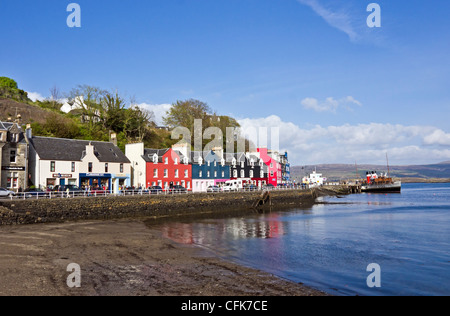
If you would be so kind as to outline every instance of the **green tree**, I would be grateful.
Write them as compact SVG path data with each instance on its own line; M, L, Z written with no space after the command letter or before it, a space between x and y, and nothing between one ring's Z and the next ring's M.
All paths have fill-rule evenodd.
M106 92L103 97L101 101L101 112L100 119L102 123L104 128L118 132L124 130L125 117L127 113L125 106L125 102L123 98L117 92L113 93L109 92Z
M0 87L14 89L18 89L18 85L16 81L10 78L6 77L0 77Z

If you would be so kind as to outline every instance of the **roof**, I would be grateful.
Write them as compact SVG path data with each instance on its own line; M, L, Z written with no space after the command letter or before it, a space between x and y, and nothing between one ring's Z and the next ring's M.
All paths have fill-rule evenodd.
M153 162L153 156L156 154L158 157L158 162L160 163L162 162L162 158L170 149L171 148L167 148L165 149L144 149L144 155L141 157L147 162Z
M14 122L1 122L0 120L0 131L5 131L15 133L19 133L19 139L18 143L26 143L25 137L23 133L23 131L19 124L18 124Z
M108 142L91 141L44 137L33 137L31 141L34 148L42 160L73 161L81 161L86 153L86 148L90 143L94 148L94 153L100 162L111 163L130 163L129 159L124 154L117 146L112 143Z

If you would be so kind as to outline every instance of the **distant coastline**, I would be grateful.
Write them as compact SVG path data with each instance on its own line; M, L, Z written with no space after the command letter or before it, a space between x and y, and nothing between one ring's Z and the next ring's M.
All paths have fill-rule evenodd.
M450 178L432 178L428 179L418 178L401 178L402 183L450 183Z

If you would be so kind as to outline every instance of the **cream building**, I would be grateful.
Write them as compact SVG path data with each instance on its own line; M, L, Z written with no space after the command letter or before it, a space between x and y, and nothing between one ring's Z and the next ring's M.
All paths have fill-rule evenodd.
M130 186L131 168L131 163L119 148L113 142L104 142L80 140L40 137L32 136L31 129L27 129L26 134L30 144L29 166L30 180L35 186L43 189L52 188L63 185L75 185L83 189L88 188L92 190L106 190L112 193L118 193L120 186Z

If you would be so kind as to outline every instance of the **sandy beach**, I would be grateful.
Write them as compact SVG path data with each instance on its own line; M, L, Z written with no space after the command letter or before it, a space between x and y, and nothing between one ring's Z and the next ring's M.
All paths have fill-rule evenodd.
M43 224L23 226L0 226L0 295L41 296L114 296L118 295L129 296L300 296L325 295L320 292L257 270L246 268L217 258L201 249L191 246L180 245L161 236L161 233L145 224L144 219L120 219L122 220L72 222L57 224ZM70 274L66 269L70 263L77 263L81 269L81 288L69 288L66 281Z

